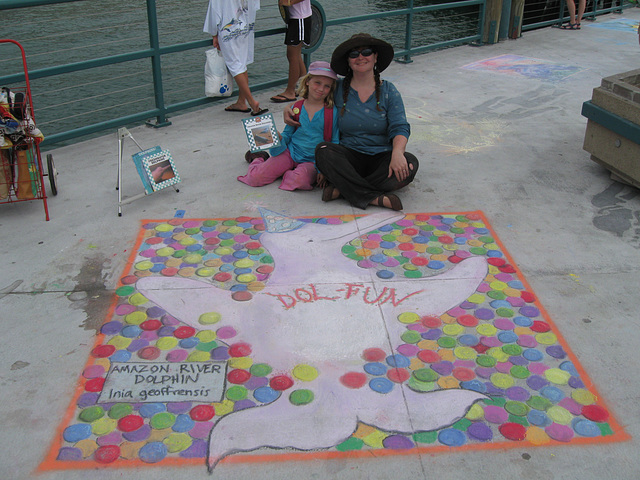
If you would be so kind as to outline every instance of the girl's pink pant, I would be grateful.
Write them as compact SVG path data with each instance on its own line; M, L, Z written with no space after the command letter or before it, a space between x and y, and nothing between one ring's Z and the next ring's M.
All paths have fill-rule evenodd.
M237 177L238 180L250 186L255 187L263 186L272 183L279 178L283 178L282 182L279 188L285 190L292 191L297 189L302 190L312 190L317 177L317 172L314 163L310 162L300 163L296 163L291 157L288 149L281 154L267 159L257 158L250 164L246 175Z

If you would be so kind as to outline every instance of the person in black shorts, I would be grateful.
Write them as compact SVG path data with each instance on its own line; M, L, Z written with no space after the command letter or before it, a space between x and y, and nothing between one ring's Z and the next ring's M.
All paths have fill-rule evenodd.
M311 34L312 19L311 0L279 0L279 5L285 7L288 11L288 15L287 28L284 42L287 47L287 58L289 65L288 83L286 88L283 93L271 97L271 101L277 103L283 103L295 101L297 97L296 92L296 86L299 79L304 76L307 72L301 52L303 45L309 45Z

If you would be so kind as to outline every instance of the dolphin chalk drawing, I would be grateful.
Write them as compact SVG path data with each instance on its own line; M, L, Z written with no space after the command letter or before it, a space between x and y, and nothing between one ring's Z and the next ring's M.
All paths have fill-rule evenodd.
M275 266L266 287L242 302L234 300L231 292L208 283L184 278L145 277L137 281L136 288L148 299L182 322L195 328L217 330L221 324L232 326L253 358L270 365L274 374L291 380L305 395L306 401L294 401L293 393L280 391L276 399L257 406L215 417L209 440L208 467L211 472L220 460L231 454L266 448L314 450L334 447L350 437L360 423L386 431L407 434L440 429L451 425L464 416L473 403L488 397L475 391L452 389L423 392L413 390L403 382L383 391L368 387L362 367L364 351L382 351L389 355L395 354L407 325L398 320L401 314L438 316L461 303L474 293L489 271L484 258L467 258L442 274L416 279L380 279L372 270L362 268L342 254L341 249L348 242L366 233L399 220L405 215L398 212L383 212L361 217L351 222L336 225L308 223L261 208L265 226L260 241L273 257ZM215 324L201 324L201 315L214 312L221 319ZM295 374L297 369L312 373L305 375Z

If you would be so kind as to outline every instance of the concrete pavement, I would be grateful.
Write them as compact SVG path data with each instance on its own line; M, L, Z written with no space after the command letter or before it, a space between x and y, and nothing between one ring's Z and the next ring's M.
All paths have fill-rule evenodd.
M581 107L604 77L639 67L640 47L635 33L604 27L623 18L639 22L640 10L631 9L584 23L580 32L549 28L525 33L522 38L480 47L463 46L416 57L411 64L393 63L382 77L393 82L403 95L413 131L408 148L422 162L415 182L400 193L406 213L482 211L610 409L632 439L624 442L479 450L458 450L429 454L298 461L220 464L213 478L431 478L634 478L640 474L637 439L640 434L638 372L640 263L640 191L616 182L582 150L586 119L580 115ZM0 317L2 324L0 411L4 422L0 435L0 479L140 478L209 478L203 465L96 469L35 472L54 439L135 243L143 219L170 219L183 209L185 218L230 218L255 215L256 204L294 217L360 214L341 200L322 204L319 192L282 192L275 184L254 190L234 179L247 170L243 155L247 147L238 116L223 112L223 101L205 109L172 118L168 129L132 128L131 133L145 148L160 144L171 151L182 179L179 194L168 189L123 206L123 217L117 217L117 138L115 133L46 152L53 154L59 174L59 194L49 199L51 221L45 222L41 201L0 206L0 251L3 271L0 286ZM142 191L133 164L125 161L123 192L126 197ZM538 69L506 54L543 61ZM283 105L268 104L280 126ZM125 159L138 150L132 142L126 142ZM263 107L274 92L258 92ZM501 57L488 65L476 62Z

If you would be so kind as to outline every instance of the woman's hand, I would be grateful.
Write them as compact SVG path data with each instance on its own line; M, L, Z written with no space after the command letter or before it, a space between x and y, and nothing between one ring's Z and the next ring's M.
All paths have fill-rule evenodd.
M220 44L219 46L218 36L216 35L214 36L213 37L213 47L214 47L219 50L220 50Z
M393 174L400 183L407 179L410 173L410 170L413 170L413 165L408 163L404 154L405 149L407 142L407 138L401 135L394 137L393 148L389 169L388 178L390 178Z
M287 125L297 128L300 127L301 124L293 119L294 115L292 109L290 108L285 108L283 112L284 123Z

